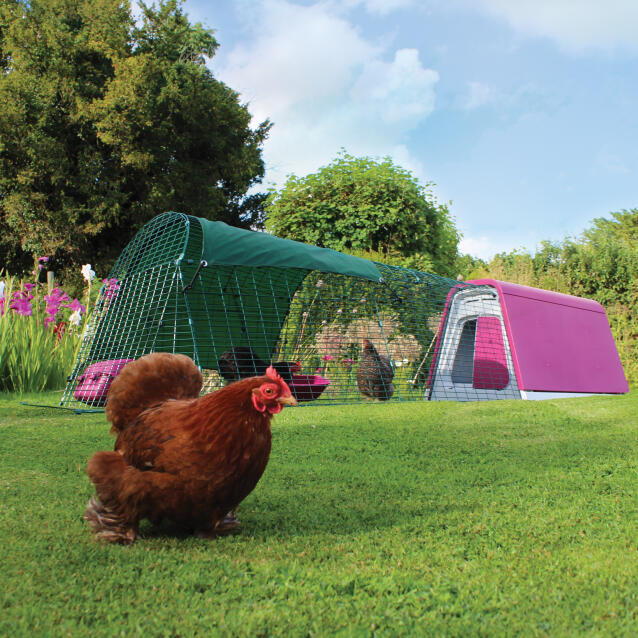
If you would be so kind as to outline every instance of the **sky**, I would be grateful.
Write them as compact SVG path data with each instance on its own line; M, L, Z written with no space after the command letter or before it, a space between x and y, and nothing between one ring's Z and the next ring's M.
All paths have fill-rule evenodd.
M262 187L282 187L288 175L305 176L332 162L343 148L353 156L386 157L411 172L423 186L431 182L437 201L447 204L462 236L460 251L484 259L517 249L534 252L543 240L558 241L578 236L598 217L609 217L609 213L638 206L638 0L326 0L186 0L183 7L191 22L213 29L220 47L209 65L215 77L239 92L256 125L268 118L274 125L262 151L267 170Z

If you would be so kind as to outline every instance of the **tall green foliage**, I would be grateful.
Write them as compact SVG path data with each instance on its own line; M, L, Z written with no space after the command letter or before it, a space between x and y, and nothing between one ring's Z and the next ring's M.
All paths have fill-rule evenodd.
M267 228L278 236L381 260L444 275L454 275L459 236L446 206L437 203L431 191L432 184L420 185L410 172L394 164L389 157L379 162L367 157L355 158L342 151L335 161L313 174L300 178L292 175L279 192L273 192L267 200Z
M485 276L594 299L603 305L606 309L627 377L633 385L638 385L638 208L610 214L612 218L597 218L578 240L568 239L556 243L545 241L534 255L520 251L498 254L487 266ZM463 272L463 278L473 278L467 270ZM472 266L471 262L466 262L466 266Z
M87 318L80 320L80 325L73 325L69 320L70 309L60 313L57 325L54 321L48 326L46 320L48 303L43 288L33 285L33 296L29 295L28 312L15 312L10 304L17 299L14 293L20 294L22 284L11 277L4 277L0 270L2 278L0 294L0 392L38 392L51 389L60 390L65 387L67 375L71 372L80 342L80 335Z
M90 262L105 271L137 229L156 214L170 209L247 226L260 216L259 197L243 202L246 191L264 175L260 149L270 125L266 122L251 130L249 113L233 90L215 79L205 64L219 46L210 30L189 23L179 0L160 0L159 5L144 6L138 27L133 20L128 0L4 0L0 5L0 120L0 229L6 253L10 246L20 246L22 253L55 255L55 267ZM13 249L8 256L18 259L21 251Z

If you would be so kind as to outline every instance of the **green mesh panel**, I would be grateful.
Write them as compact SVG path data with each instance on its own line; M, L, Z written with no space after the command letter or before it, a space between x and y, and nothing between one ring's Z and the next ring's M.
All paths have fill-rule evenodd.
M193 286L186 294L186 300L189 307L198 346L198 358L202 368L217 368L219 356L233 347L250 347L262 360L269 361L275 348L294 293L308 271L295 269L234 267L219 266L202 268Z
M188 216L177 213L166 213L155 218L145 225L126 247L114 266L109 276L121 279L161 264L171 263L175 264L180 260L186 251L190 228L190 222Z

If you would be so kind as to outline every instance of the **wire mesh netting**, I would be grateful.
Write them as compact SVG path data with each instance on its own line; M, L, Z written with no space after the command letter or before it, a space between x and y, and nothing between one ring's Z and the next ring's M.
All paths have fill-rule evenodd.
M298 268L210 265L200 260L202 241L201 232L188 216L167 213L143 228L121 256L103 288L62 401L63 406L75 401L90 406L104 405L109 384L126 362L151 352L172 352L190 355L203 372L205 393L245 377L260 374L273 362L301 404L354 403L363 401L464 400L519 398L510 351L496 291L488 286L475 286L403 268L379 264L380 280Z

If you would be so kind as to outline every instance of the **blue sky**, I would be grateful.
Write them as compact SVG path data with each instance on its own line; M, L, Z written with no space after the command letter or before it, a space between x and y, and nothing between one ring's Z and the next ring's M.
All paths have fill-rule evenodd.
M437 200L448 203L463 238L460 251L487 259L499 252L522 248L533 252L543 239L556 240L578 235L595 219L613 211L638 207L638 0L311 0L186 0L184 8L191 21L213 28L220 47L210 65L216 77L240 93L256 123L268 118L275 124L265 145L266 186L282 186L288 174L305 175L331 162L343 146L349 154L388 157L409 170L424 184L434 181Z

